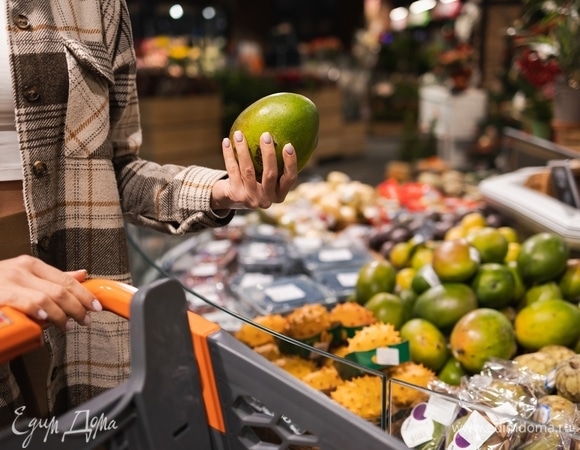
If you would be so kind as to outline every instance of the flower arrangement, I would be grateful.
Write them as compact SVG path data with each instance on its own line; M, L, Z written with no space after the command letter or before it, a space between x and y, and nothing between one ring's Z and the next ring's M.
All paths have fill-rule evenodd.
M135 44L140 95L159 95L168 96L189 94L195 92L202 92L215 90L210 79L226 66L225 41L221 38L210 39L206 38L194 39L188 36L173 36L161 35L141 40Z
M169 36L162 35L154 37L143 39L136 48L138 69L144 69L165 70L168 75L176 77L185 76L193 77L208 74L212 74L224 67L225 62L224 45L223 39L216 39L210 40L206 38L195 40L185 36Z
M519 34L519 38L524 44L540 46L544 55L551 59L559 68L564 79L573 87L580 88L580 0L527 0L527 10Z
M554 98L555 84L557 77L562 71L559 65L553 56L542 51L542 45L531 45L524 46L517 51L513 61L512 70L510 75L519 91L524 97L525 102L522 111L529 119L548 122L552 117L552 103Z
M466 42L458 42L454 41L453 44L442 50L437 56L436 63L442 73L443 79L450 79L452 83L452 90L457 91L461 91L467 88L472 75L475 50L473 46Z
M580 91L580 0L525 0L526 9L523 18L515 25L513 34L515 54L510 75L526 99L526 105L523 112L531 119L549 121L560 116L562 92L563 88Z

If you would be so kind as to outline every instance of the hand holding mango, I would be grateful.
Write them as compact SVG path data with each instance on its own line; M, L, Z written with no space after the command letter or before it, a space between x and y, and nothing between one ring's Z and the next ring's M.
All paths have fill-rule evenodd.
M299 94L289 93L277 93L265 97L248 106L233 123L229 138L223 139L222 148L228 178L217 181L212 191L211 205L213 210L269 208L273 203L282 202L296 181L298 172L305 167L317 144L319 121L318 110L311 100Z

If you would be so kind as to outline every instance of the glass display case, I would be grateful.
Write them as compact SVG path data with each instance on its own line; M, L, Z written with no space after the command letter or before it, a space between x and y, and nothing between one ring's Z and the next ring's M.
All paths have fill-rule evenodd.
M362 265L371 260L372 254L365 242L351 238L332 238L328 235L307 238L291 236L285 229L262 222L257 213L240 213L226 226L181 236L174 236L129 224L126 229L130 245L130 256L134 285L141 286L163 277L177 279L186 290L190 309L215 322L228 331L235 332L242 324L236 314L252 319L260 315L289 313L297 307L309 304L321 304L330 307L343 301L354 293L356 276Z

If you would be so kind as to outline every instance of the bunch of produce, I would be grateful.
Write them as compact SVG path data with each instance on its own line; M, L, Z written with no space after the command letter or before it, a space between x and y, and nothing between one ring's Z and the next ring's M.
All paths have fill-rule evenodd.
M257 317L253 322L269 330L278 332L312 347L305 349L279 339L250 323L244 323L235 336L243 342L284 370L315 389L327 394L340 405L367 420L375 422L379 420L387 399L383 399L383 386L388 378L395 378L426 388L429 382L435 379L435 373L424 366L410 361L382 367L384 378L359 370L353 371L339 361L349 355L364 354L402 342L400 334L391 323L379 322L369 310L355 302L345 302L328 309L320 305L303 305L286 316L274 315ZM424 394L412 388L399 386L392 391L393 407L403 407L424 398ZM336 359L325 358L316 353L315 347L330 352Z
M394 178L388 178L375 187L359 181L353 180L343 172L335 171L331 172L322 180L306 181L296 186L288 195L283 203L273 205L260 213L265 221L287 229L298 236L340 231L352 224L369 224L374 226L389 225L399 225L402 229L410 224L398 219L402 213L406 218L414 214L422 215L431 214L432 222L439 222L438 216L442 215L440 220L449 223L449 218L476 208L481 205L481 198L477 186L477 180L456 171L449 170L441 174L430 172L419 173L417 181L400 182Z
M329 341L327 349L340 359L360 352L371 352L407 341L411 360L381 368L388 380L399 380L434 391L443 389L462 400L467 399L485 408L498 408L505 413L511 411L514 421L526 420L538 424L557 426L565 436L578 428L577 405L580 400L580 356L576 354L580 339L580 261L572 258L566 241L554 233L542 232L521 239L515 229L487 217L480 210L461 215L440 239L409 237L398 242L387 255L380 254L361 268L351 299L328 310L330 320L318 321L332 330L341 326L343 333ZM374 420L382 404L380 378L365 374L345 376L338 363L324 363L301 372L299 378L312 386L329 394L338 403L368 420ZM519 434L492 424L496 430L480 448L558 448L563 438L544 431ZM390 415L399 410L411 409L426 401L425 391L394 382L390 389ZM457 432L474 412L465 410L453 428L438 426L440 442L457 440ZM503 375L490 371L494 364L501 366ZM303 357L310 366L313 358ZM489 379L493 380L484 385L476 384Z

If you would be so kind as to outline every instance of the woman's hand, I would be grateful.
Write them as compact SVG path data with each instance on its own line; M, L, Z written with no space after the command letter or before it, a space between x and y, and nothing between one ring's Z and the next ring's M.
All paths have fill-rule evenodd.
M86 279L87 274L85 270L80 270L72 272L63 272L31 256L23 255L15 258L0 261L0 306L10 306L37 320L50 322L67 331L71 328L70 317L82 325L90 325L90 318L86 311L102 311L102 306L90 291L83 287L81 283Z
M262 181L257 180L246 139L240 131L235 131L233 144L227 137L222 141L222 149L228 178L219 181L213 186L211 205L213 210L269 208L273 203L281 203L297 180L297 160L294 148L291 144L286 144L282 152L284 163L283 174L278 174L277 161L274 144L270 133L263 133L260 140L260 146L263 164Z

